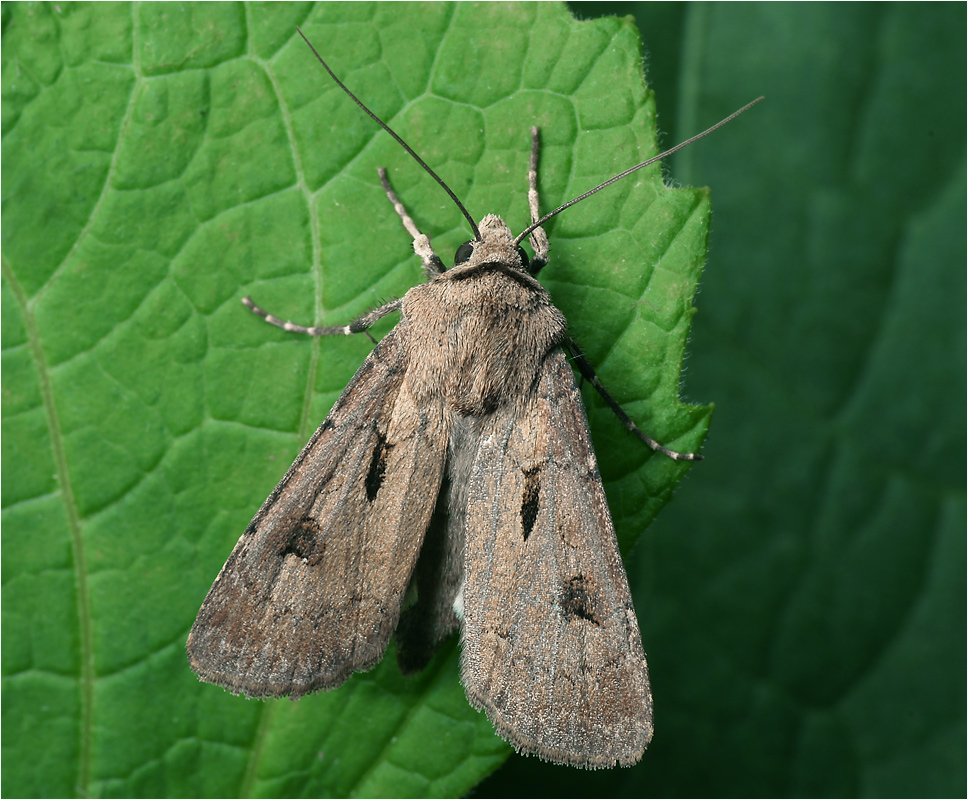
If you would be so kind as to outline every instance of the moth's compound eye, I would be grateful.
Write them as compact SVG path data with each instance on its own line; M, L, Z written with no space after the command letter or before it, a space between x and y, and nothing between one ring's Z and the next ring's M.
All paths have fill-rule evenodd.
M517 252L521 260L523 268L527 269L529 265L529 259L527 254L525 250L521 246L517 246Z
M469 241L464 243L457 249L454 262L455 266L463 263L469 260L473 252L473 242Z

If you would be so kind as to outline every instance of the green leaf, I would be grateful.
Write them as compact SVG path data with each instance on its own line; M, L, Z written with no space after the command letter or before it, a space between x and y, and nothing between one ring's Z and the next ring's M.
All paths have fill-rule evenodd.
M330 81L294 31L298 23L346 83L415 147L478 217L499 212L518 231L528 223L526 195L530 125L542 127L541 202L547 210L655 153L654 101L643 82L639 35L630 21L575 22L562 5L275 4L5 5L3 9L3 626L3 792L23 796L463 795L511 751L463 698L454 642L419 677L403 679L392 656L336 691L293 702L252 702L197 682L185 661L184 639L205 593L243 528L369 351L366 339L308 340L271 328L240 306L246 293L280 317L318 324L342 323L421 280L419 262L375 176L384 164L403 202L446 260L468 233L458 212L433 182ZM708 191L666 189L656 165L549 224L553 261L542 275L607 387L649 434L682 451L700 447L711 409L678 402L679 376L708 229ZM688 466L653 454L629 438L593 392L585 392L599 459L621 542L629 547L664 504Z

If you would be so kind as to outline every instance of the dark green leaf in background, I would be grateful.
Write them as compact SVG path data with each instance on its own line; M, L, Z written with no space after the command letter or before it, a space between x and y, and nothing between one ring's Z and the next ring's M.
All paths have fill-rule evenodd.
M481 793L519 796L522 780L533 781L543 796L964 796L966 792L965 370L966 356L965 7L939 4L581 4L577 14L635 13L643 37L665 145L672 143L761 93L767 98L740 136L728 129L675 157L670 173L678 180L714 189L710 250L689 349L684 395L717 402L704 462L691 475L636 549L637 605L655 693L656 735L643 762L633 771L587 776L515 758L481 788Z
M636 13L656 105L644 94L635 31L614 19L576 25L558 5L3 4L3 793L12 796L451 795L465 793L506 758L509 749L462 697L453 644L416 678L402 679L391 656L340 690L291 703L245 701L193 679L183 643L199 603L244 526L371 347L364 339L306 341L266 327L237 303L246 292L279 315L305 322L341 322L422 279L408 240L374 178L385 163L400 194L446 260L467 232L448 199L326 79L292 30L301 24L347 83L405 136L479 216L493 211L524 227L528 126L543 126L542 184L546 209L653 152L652 111L668 147L763 93L768 100L730 127L676 156L665 170L678 183L714 187L712 245L690 343L683 395L718 406L702 462L628 560L656 700L656 737L637 768L587 773L514 756L475 791L482 796L965 796L965 655L965 6L956 4L576 4L577 14ZM680 449L699 446L709 409L677 405L678 368L706 232L707 193L658 191L655 170L571 210L550 227L553 261L542 276L592 360L635 420ZM628 547L667 499L682 466L647 456L586 391L592 429L619 535Z
M467 702L458 681L456 642L417 678L402 679L392 657L340 690L295 702L252 702L198 682L187 666L183 640L205 593L242 530L372 346L364 339L308 340L269 328L238 303L246 293L278 315L310 323L342 323L421 280L419 262L376 178L376 166L387 165L398 193L447 260L468 234L459 214L436 185L329 80L293 29L298 23L349 85L419 150L477 216L500 212L518 230L525 228L530 125L542 127L541 192L548 209L655 153L654 104L643 82L639 34L627 19L577 23L562 5L155 4L3 6L3 467L3 792L13 795L185 796L276 795L449 795L466 793L511 752ZM554 260L546 281L606 384L647 431L680 450L698 449L708 426L710 408L678 403L679 376L708 229L708 191L665 188L654 166L550 224ZM628 549L667 500L686 468L631 442L591 392L592 425L620 539Z

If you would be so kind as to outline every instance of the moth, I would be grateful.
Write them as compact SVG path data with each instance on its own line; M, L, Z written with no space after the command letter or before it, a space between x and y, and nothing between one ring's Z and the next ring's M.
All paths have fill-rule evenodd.
M469 700L519 752L587 769L636 763L653 733L652 696L640 633L572 365L595 387L630 432L654 450L674 459L698 460L701 456L674 452L642 433L608 394L568 333L566 321L535 276L548 261L549 243L541 225L558 212L669 153L638 165L541 218L537 187L539 130L532 127L528 198L532 225L515 236L500 217L487 214L478 225L449 188L398 136L343 85L313 47L313 53L344 92L396 139L449 194L468 221L474 237L460 246L448 270L400 202L382 168L378 177L421 258L427 281L343 327L304 327L275 318L245 298L248 308L284 330L317 336L361 333L389 313L400 312L400 322L375 346L328 415L243 533L200 608L186 644L190 663L201 679L251 697L297 696L338 686L354 672L368 670L381 659L394 631L400 667L406 672L424 667L435 647L459 628L462 636L461 677ZM535 254L530 260L520 244L527 237Z

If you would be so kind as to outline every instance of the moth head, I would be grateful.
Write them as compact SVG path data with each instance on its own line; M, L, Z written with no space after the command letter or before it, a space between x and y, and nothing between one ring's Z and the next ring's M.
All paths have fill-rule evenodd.
M485 264L496 264L513 267L526 273L529 263L528 256L522 247L515 242L515 238L503 219L497 215L486 215L479 225L480 239L467 241L460 245L455 253L454 268L466 267L472 269Z

